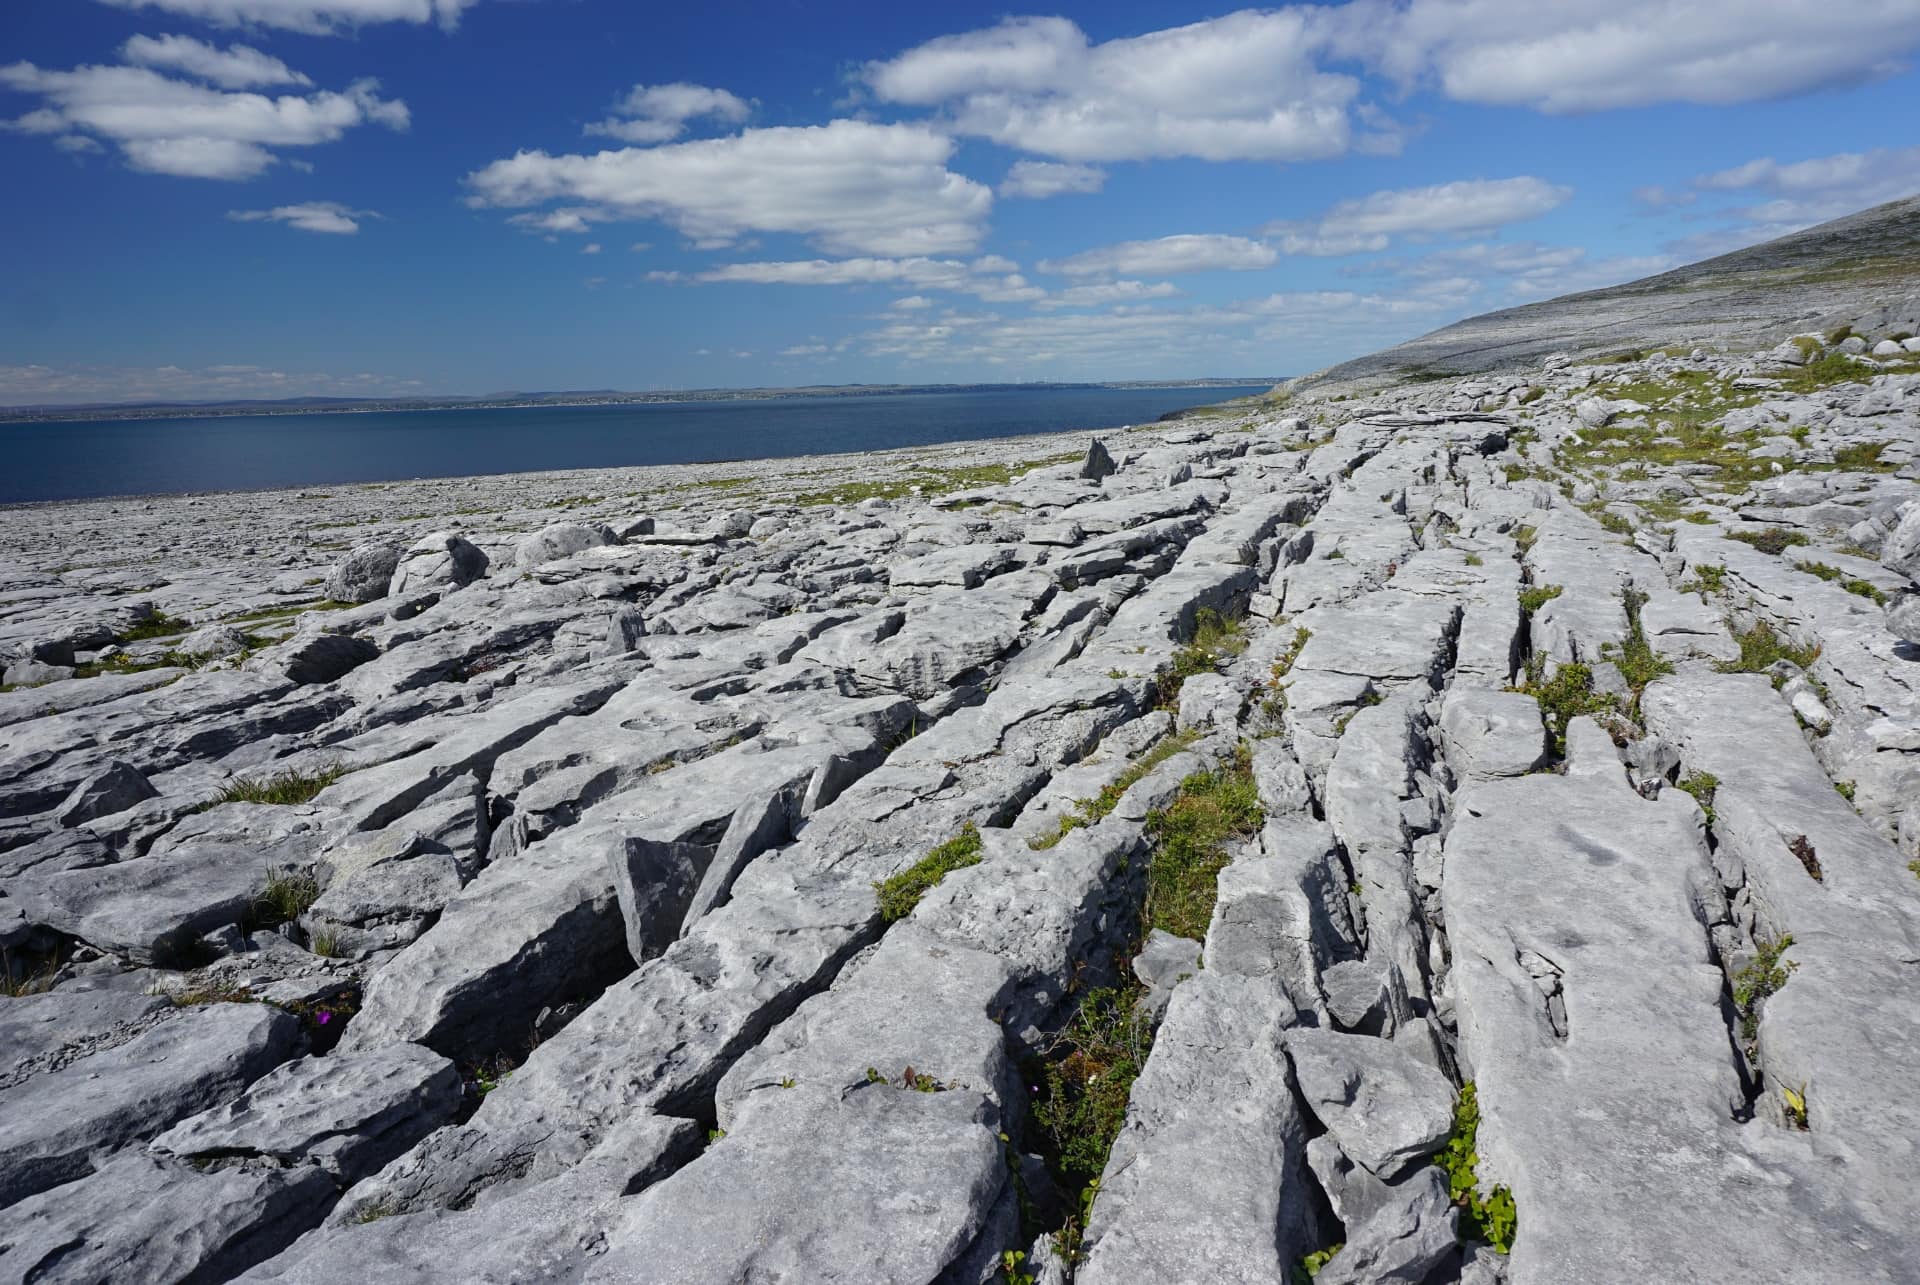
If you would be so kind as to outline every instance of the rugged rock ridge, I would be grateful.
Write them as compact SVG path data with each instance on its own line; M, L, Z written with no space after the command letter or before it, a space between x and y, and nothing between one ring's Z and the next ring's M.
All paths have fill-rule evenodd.
M1695 351L1322 398L1125 432L1063 462L1055 439L847 461L847 484L784 465L431 482L286 501L358 522L346 549L285 551L252 496L75 506L76 523L118 521L118 544L54 538L44 512L0 514L9 690L0 696L0 929L13 996L0 1003L0 1276L30 1280L1249 1281L1890 1281L1920 1280L1912 1068L1920 1051L1920 654L1911 615L1920 563L1920 363L1904 338L1815 335L1754 356Z

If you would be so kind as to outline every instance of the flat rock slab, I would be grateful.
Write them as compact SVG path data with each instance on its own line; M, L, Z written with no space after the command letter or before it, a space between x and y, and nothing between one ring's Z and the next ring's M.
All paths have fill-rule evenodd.
M1377 1176L1391 1180L1412 1163L1435 1153L1452 1131L1453 1087L1439 1072L1387 1039L1302 1027L1287 1033L1286 1045L1304 1101L1336 1139L1344 1152Z
M133 1153L115 1160L93 1175L31 1197L8 1209L0 1236L0 1269L10 1280L85 1285L106 1281L223 1281L281 1250L320 1219L337 1192L331 1179L319 1168L253 1170L234 1168L203 1172Z
M460 1075L451 1061L422 1047L402 1043L364 1054L305 1058L271 1070L235 1100L181 1122L148 1144L153 1153L181 1158L260 1157L282 1166L315 1165L341 1183L349 1183L382 1166L449 1118L460 1102Z
M188 1009L137 1038L0 1092L0 1207L90 1172L93 1156L146 1140L177 1121L232 1097L295 1051L300 1039L298 1020L282 1011L254 1003L217 1004Z
M1303 1164L1307 1125L1296 1104L1280 1038L1295 1011L1270 983L1203 972L1175 989L1146 1066L1133 1086L1125 1124L1115 1141L1088 1224L1088 1257L1075 1278L1084 1284L1186 1280L1267 1285L1285 1280L1291 1267L1312 1247L1311 1181Z
M759 1095L760 1105L697 1160L635 1198L609 1238L609 1252L589 1266L584 1280L597 1283L674 1281L683 1285L729 1285L746 1280L830 1282L932 1281L974 1245L1009 1178L997 1132L980 1121L981 1097L965 1090L928 1093L872 1082L845 1094L796 1089Z
M1450 766L1461 780L1478 780L1524 775L1544 763L1547 753L1546 733L1537 701L1524 693L1456 687L1447 694L1442 706L1440 725Z
M234 844L207 843L184 846L158 856L141 857L109 865L59 871L18 880L12 890L31 919L95 946L142 963L173 963L207 932L242 919L266 888L271 869L256 851Z

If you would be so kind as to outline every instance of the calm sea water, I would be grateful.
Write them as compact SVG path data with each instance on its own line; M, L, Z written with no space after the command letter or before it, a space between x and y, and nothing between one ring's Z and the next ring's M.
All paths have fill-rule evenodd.
M86 421L0 424L0 503L189 491L246 489L529 471L752 459L895 448L1041 432L1109 428L1152 421L1167 411L1263 392L1265 385L1245 387L1130 389L1045 389L665 404Z

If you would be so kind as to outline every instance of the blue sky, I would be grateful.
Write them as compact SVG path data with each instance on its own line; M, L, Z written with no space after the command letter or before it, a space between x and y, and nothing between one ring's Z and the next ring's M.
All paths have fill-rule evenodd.
M0 14L0 153L10 195L0 206L0 404L133 399L1296 374L1492 308L1629 279L1920 190L1920 0L1554 0L1379 0L1262 10L1124 1L1037 10L780 0L714 0L678 11L621 0L9 0Z

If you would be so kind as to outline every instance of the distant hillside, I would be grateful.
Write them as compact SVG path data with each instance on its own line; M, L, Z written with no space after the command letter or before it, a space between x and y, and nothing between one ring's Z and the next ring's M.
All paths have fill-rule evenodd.
M1463 320L1392 348L1298 378L1289 386L1295 389L1349 384L1362 388L1413 378L1478 373L1529 364L1554 351L1587 354L1701 345L1770 343L1798 330L1823 329L1890 310L1920 313L1920 196L1883 205L1771 241L1629 283L1494 312Z

